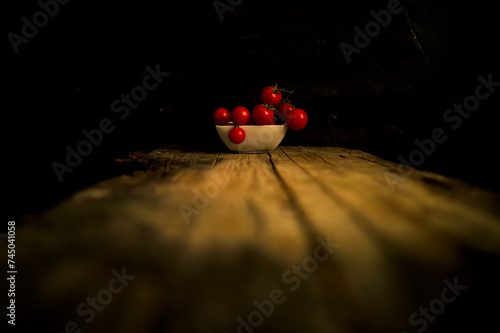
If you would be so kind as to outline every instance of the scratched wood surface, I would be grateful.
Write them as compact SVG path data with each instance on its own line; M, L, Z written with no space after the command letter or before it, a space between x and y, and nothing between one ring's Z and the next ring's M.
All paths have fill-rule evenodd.
M22 322L28 327L56 332L72 331L95 332L374 332L446 332L473 325L466 318L480 318L485 322L492 307L484 308L483 297L496 295L491 286L500 276L497 271L500 255L500 196L460 181L430 172L409 169L361 151L330 147L282 147L265 154L239 154L209 151L192 151L176 147L165 147L149 152L133 152L115 162L139 170L110 179L82 190L42 214L27 217L18 232L18 260L24 266L18 303L31 320ZM466 287L452 304L434 302L435 317L431 320L418 313L410 323L409 318L442 294L446 281Z

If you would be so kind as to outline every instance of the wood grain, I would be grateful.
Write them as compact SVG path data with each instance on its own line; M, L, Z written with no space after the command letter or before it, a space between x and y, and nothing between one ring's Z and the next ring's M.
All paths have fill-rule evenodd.
M19 301L36 320L26 326L58 331L69 321L75 321L83 331L102 332L118 329L122 332L237 332L242 319L248 322L258 309L255 304L269 301L273 292L281 292L283 303L275 304L271 315L261 314L262 320L253 328L257 332L381 332L408 330L408 315L439 295L443 279L460 275L461 279L480 280L481 276L471 270L479 264L471 258L479 254L497 263L500 253L500 231L499 196L461 181L425 171L415 170L404 175L402 166L360 151L331 147L281 147L266 154L240 154L206 151L189 151L179 147L164 147L150 152L137 152L118 160L118 164L137 166L137 171L107 180L78 192L43 214L26 217L24 225L19 231L19 260L26 266ZM113 269L119 271L123 268L136 278L88 323L75 311L78 306L107 286ZM329 253L324 243L336 244ZM447 321L433 325L436 332ZM328 258L323 261L316 259L319 253Z

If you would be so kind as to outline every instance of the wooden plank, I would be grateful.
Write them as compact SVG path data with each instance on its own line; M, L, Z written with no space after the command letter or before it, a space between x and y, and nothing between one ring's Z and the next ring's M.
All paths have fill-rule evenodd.
M317 234L323 237L331 236L334 241L340 243L341 247L331 259L330 273L323 276L325 280L316 284L322 287L331 316L341 315L346 325L353 326L360 317L366 318L372 327L387 328L391 325L398 326L398 320L388 322L385 315L390 312L396 318L405 317L397 315L409 310L405 308L405 293L394 267L371 236L362 230L342 204L326 193L324 187L305 170L305 166L311 166L317 164L318 160L309 154L302 156L302 160L298 162L298 155L294 158L287 154L291 149L283 148L269 153L278 174L290 192L293 199L309 224L315 229ZM347 304L346 308L357 309L356 311L348 311L338 312L338 303ZM347 294L339 294L339 290L346 290ZM333 282L336 287L329 287Z
M337 154L331 149L313 148L304 149L314 154L332 166L352 170L358 178L355 184L350 184L348 188L353 189L357 183L362 185L354 195L358 200L367 195L372 196L362 201L374 203L380 210L385 208L385 214L397 213L401 215L398 219L418 223L416 227L420 229L431 228L438 232L454 239L456 243L489 252L500 253L500 244L498 240L500 233L500 222L498 204L500 200L500 196L467 184L461 181L445 177L434 173L414 170L412 174L398 181L395 187L387 173L392 173L402 166L390 162L381 160L364 152L354 152L339 159ZM407 235L404 239L418 239L411 229L407 229ZM428 249L431 255L436 249L429 247ZM334 183L325 180L326 185Z
M177 295L176 288L194 296L183 309L190 319L170 318L172 325L179 327L180 332L191 330L199 331L228 330L237 326L236 317L246 315L255 310L252 301L268 299L271 290L284 287L281 274L310 255L310 239L302 236L307 233L275 175L267 155L217 154L200 157L198 153L157 150L146 156L153 163L149 170L108 180L78 193L37 219L36 225L23 236L33 245L42 241L49 247L35 255L29 252L19 254L31 263L56 253L65 253L41 274L41 279L55 281L45 287L45 295L63 295L71 291L71 281L62 281L61 270L79 271L88 270L86 274L99 282L109 269L108 262L121 262L121 257L134 258L140 253L141 262L125 260L128 271L142 273L153 269L168 282L162 288L153 281L131 284L130 295L151 283L153 288L161 288L169 301L152 297L151 302L172 311L178 307L183 298ZM285 315L297 309L297 304L309 304L319 295L303 288L301 293L295 293L295 301L287 302L280 314L273 316L265 325L279 329L292 325L303 331L312 325L320 326L320 332L332 328L331 320L313 307L299 306L308 319L297 317L283 321ZM210 287L218 291L216 295L196 279L207 275ZM220 316L212 318L211 311L214 304L225 310ZM96 244L107 243L104 251L95 259ZM85 263L88 256L94 257L95 265L88 267ZM105 322L100 325L93 328L98 332L107 328ZM197 327L198 323L209 320L205 328ZM188 207L184 216L179 207ZM88 284L87 289L91 294L92 285ZM129 325L124 325L125 331L130 330Z
M258 332L399 332L408 326L408 315L437 296L434 289L425 288L425 281L442 281L444 275L459 272L470 263L461 257L465 250L475 250L498 256L499 243L497 196L452 179L423 171L416 171L392 188L386 179L387 173L398 174L398 165L363 152L331 147L283 147L266 154L242 154L195 151L169 146L154 151L134 154L119 161L140 166L141 171L107 180L79 192L44 214L33 216L18 230L19 250L18 257L25 267L26 280L19 300L29 300L27 309L37 313L36 327L54 331L63 330L65 323L75 318L76 307L89 296L93 296L108 284L111 270L125 268L135 278L106 310L96 314L96 320L87 325L81 317L76 319L83 329L102 333L119 328L121 332L152 331L187 332L236 332L241 319L246 321L256 310L255 302L269 301L272 291L281 290L285 302L274 305L273 315L263 317ZM320 241L339 244L324 262L315 258Z
M352 221L375 237L382 237L385 245L394 247L425 262L436 262L436 264L442 264L456 259L449 246L433 232L417 222L424 217L425 213L420 207L418 201L411 200L405 201L403 197L393 193L386 185L378 183L373 179L377 174L378 165L373 163L364 163L360 166L358 161L341 158L335 160L332 156L308 154L307 151L315 151L301 148L284 148L284 152L317 182L330 197L341 206ZM349 166L354 165L355 169Z
M316 311L316 307L322 303L314 300L320 297L317 291L303 288L292 295L286 293L288 287L282 278L283 273L293 266L301 263L306 257L310 256L315 242L314 238L308 237L309 232L297 214L277 178L266 154L222 154L214 170L224 170L230 173L231 181L220 195L206 208L196 226L196 234L200 236L195 242L200 242L201 237L212 235L223 238L210 243L220 249L220 244L229 241L234 242L234 248L227 248L226 253L244 250L256 260L248 266L248 298L241 304L235 304L234 308L240 310L233 313L234 318L247 315L255 310L252 305L252 301L268 299L270 292L276 289L282 290L288 299L286 303L281 305L276 314L266 320L265 326L270 331L282 331L294 326L297 331L327 332L339 325L325 313ZM244 230L241 234L244 238L238 240L235 236L235 222L239 224L246 220L253 230ZM299 308L304 317L292 316ZM213 260L213 257L208 256L203 260ZM315 304L316 306L304 306L307 304ZM226 225L221 221L227 221Z

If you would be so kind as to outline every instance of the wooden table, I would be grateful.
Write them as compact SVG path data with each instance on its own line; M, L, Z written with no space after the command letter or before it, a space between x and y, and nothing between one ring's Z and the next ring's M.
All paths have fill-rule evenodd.
M114 332L296 332L437 332L480 327L498 308L487 307L483 301L487 297L500 296L494 285L499 281L500 235L500 197L496 194L438 174L410 169L361 151L332 147L281 147L268 153L254 154L186 150L172 145L149 152L133 152L116 162L139 170L104 181L80 191L43 214L28 217L18 232L18 260L23 266L18 303L30 316L26 326L53 331Z

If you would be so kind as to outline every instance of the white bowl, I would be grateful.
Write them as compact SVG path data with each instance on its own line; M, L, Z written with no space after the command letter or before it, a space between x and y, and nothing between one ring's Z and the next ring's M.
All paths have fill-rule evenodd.
M236 152L245 153L259 153L271 151L279 145L285 136L288 126L284 124L282 125L246 125L238 126L245 131L246 136L244 141L239 144L232 143L229 139L228 135L230 131L235 126L231 123L228 125L216 125L217 132L220 138L229 149Z

